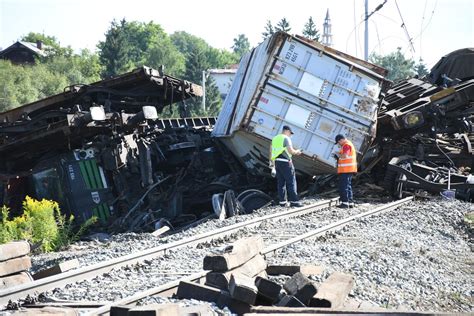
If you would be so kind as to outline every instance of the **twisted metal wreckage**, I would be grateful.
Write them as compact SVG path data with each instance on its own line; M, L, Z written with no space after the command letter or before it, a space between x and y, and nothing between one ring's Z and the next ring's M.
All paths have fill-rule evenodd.
M216 118L186 118L186 102L203 94L200 86L164 74L160 71L144 67L117 77L90 84L70 86L64 92L0 114L0 174L2 182L2 202L17 213L21 208L21 202L26 195L58 201L63 211L72 214L82 222L95 214L114 231L153 230L165 221L174 226L183 226L216 211L222 216L251 211L270 202L272 198L261 191L272 192L274 184L266 168L256 168L237 153L250 153L260 144L211 136L211 132L216 122ZM472 50L456 52L443 58L426 79L412 78L382 89L378 103L377 133L360 153L362 174L371 175L396 197L426 191L437 193L447 189L448 179L458 198L471 201L474 197L473 168L474 115L474 71L464 73L467 67L447 67L468 56L474 65ZM368 67L367 63L315 43L278 33L275 38L306 45L320 54L332 54L333 58ZM313 178L313 174L299 173L301 190L318 187L323 191L329 179L326 166L321 176ZM183 118L163 119L167 108L176 103ZM250 100L249 110L261 98ZM250 89L242 84L244 76L238 89ZM279 60L273 54L268 60ZM265 161L265 151L259 159ZM224 103L237 102L229 99ZM314 162L319 157L310 157Z

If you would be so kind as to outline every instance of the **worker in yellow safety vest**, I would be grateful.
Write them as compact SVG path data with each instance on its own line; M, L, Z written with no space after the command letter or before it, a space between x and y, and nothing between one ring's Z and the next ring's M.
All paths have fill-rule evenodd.
M340 151L334 154L337 161L337 172L339 176L339 183L340 205L337 207L344 208L350 208L354 207L354 203L352 187L352 178L353 174L357 172L357 153L355 148L351 141L347 140L343 135L340 134L335 137L336 144L340 145Z
M292 155L301 155L301 150L293 148L292 142L290 137L293 133L290 127L285 125L282 129L282 133L275 136L272 140L272 144L270 150L270 167L276 171L277 183L277 188L280 206L287 206L287 201L286 194L291 206L298 207L303 205L299 200L297 193L297 186L294 166L292 162Z

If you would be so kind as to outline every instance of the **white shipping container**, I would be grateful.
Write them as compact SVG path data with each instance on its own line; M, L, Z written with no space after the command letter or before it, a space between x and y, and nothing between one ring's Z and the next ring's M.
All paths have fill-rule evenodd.
M280 32L267 39L248 54L242 58L231 88L213 131L213 135L221 140L241 161L254 174L269 174L268 162L271 139L281 131L283 125L289 125L295 133L292 137L294 147L303 149L303 155L294 158L295 166L298 172L310 175L322 174L335 172L335 162L332 153L338 149L334 141L336 134L342 134L352 141L360 155L366 151L375 136L375 130L379 96L384 77L385 70L324 46Z

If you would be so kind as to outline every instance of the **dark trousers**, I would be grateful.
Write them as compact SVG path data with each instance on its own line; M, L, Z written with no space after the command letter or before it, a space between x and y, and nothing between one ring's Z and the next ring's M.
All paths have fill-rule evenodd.
M288 196L288 200L291 202L295 202L299 200L297 193L297 186L295 174L295 170L292 162L279 161L275 161L275 165L277 182L277 187L279 199L280 202L285 202L286 200L285 191Z
M352 182L352 178L353 174L351 173L343 173L339 174L339 187L340 201L343 202L347 203L349 202L353 202Z

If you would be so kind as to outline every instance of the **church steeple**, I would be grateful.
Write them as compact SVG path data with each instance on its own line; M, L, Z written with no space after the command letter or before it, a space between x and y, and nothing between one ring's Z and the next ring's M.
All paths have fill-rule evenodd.
M331 22L329 14L329 9L327 9L327 11L323 26L322 44L326 46L332 46L333 44L332 39L331 26Z

